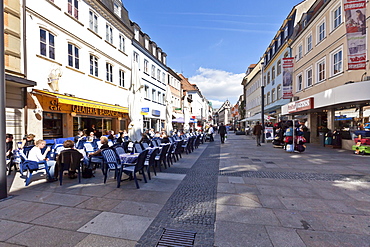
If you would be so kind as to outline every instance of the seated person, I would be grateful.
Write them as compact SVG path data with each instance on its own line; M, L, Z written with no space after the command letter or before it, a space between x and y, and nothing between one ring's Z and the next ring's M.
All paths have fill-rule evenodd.
M89 142L93 142L95 138L96 139L97 139L94 133L95 132L90 132L89 136L87 136L86 141Z
M142 133L142 137L140 141L138 142L143 143L144 142L149 144L150 143L150 139L146 133Z
M102 158L101 151L106 148L109 148L108 142L108 138L104 136L101 136L100 139L102 145L101 145L100 149L99 149L93 153L89 153L88 155L89 156L85 158L84 163L90 166L90 163L102 163Z
M9 159L10 159L12 155L13 145L13 135L11 134L6 134L6 158Z
M25 136L27 137L22 140L21 148L30 146L34 146L35 144L35 139L34 141L35 135L31 134L29 134Z
M41 148L42 149L45 147L46 143L46 141L42 140L38 140L37 142L36 140L36 145L31 149L28 155L28 160L39 162L45 160L47 161L47 164L49 171L50 176L49 181L57 181L57 177L56 179L54 175L55 165L56 161L51 161L46 158L47 153L52 149L49 147L47 147L43 155L41 152Z
M69 165L69 169L68 174L69 178L77 178L76 172L77 168L80 163L81 159L83 159L83 155L78 151L74 148L74 142L70 140L66 140L63 144L64 149L58 156L56 160L57 164L56 168L55 169L55 177L58 177L60 169L61 169L61 164Z

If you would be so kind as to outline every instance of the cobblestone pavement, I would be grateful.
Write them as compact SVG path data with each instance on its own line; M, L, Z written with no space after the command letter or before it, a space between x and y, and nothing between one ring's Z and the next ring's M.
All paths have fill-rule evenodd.
M136 246L140 246L144 247L151 246L155 246L159 239L164 229L172 229L192 231L196 232L194 245L208 247L213 246L214 238L214 226L216 214L217 178L218 178L220 146L214 143L210 143L199 159L195 163L191 169L177 169L175 168L169 169L169 173L186 172L186 176L177 188L139 241Z

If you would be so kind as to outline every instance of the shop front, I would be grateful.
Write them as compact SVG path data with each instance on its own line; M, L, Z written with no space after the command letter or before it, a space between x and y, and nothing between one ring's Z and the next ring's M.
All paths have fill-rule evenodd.
M362 130L366 131L365 125L369 122L370 112L370 94L368 93L370 89L370 81L364 81L344 85L337 87L312 95L311 97L290 103L282 107L282 114L288 116L289 119L301 119L306 122L307 126L311 132L311 141L322 144L323 140L323 136L333 133L335 131L340 133L342 140L342 148L350 150L354 143L353 138L358 130Z
M106 135L109 130L114 130L116 134L120 130L126 129L129 122L128 112L128 108L74 97L38 90L33 90L31 99L33 99L34 111L35 119L30 124L34 129L37 124L43 128L33 132L41 132L43 139L50 139L75 136L79 130L82 130L89 134L89 132L95 132L96 136Z

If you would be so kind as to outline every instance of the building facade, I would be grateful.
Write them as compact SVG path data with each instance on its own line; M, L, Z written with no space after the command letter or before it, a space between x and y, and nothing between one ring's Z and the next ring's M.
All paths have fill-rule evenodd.
M11 1L4 1L4 52L5 72L6 94L6 133L13 134L15 143L21 141L26 132L26 122L25 120L27 116L26 99L27 88L37 85L34 81L27 79L28 70L26 60L26 50L24 30L27 29L23 21L25 17L25 6L23 5L23 1L17 0Z
M343 8L343 1L318 1L313 2L311 7L296 25L294 36L290 45L295 59L293 79L293 85L294 95L296 100L282 107L282 112L292 119L298 118L306 121L311 133L311 141L319 141L320 132L329 130L352 131L360 129L363 124L369 121L370 111L370 94L367 93L370 86L369 79L366 75L368 70L368 61L365 70L349 70L348 63L349 45L347 41L345 15ZM353 144L353 140L344 141L344 148L349 148ZM369 6L366 10L369 14ZM368 24L368 13L366 19Z

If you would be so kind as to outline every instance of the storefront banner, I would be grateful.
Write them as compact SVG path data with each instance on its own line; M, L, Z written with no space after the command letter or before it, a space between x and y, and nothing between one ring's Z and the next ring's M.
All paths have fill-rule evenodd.
M294 62L293 64L294 58L283 58L283 65L282 63L283 71L283 99L289 99L293 97L293 88L292 84L293 80L293 68Z
M347 42L348 50L348 70L357 70L366 69L366 0L343 0L346 23Z

